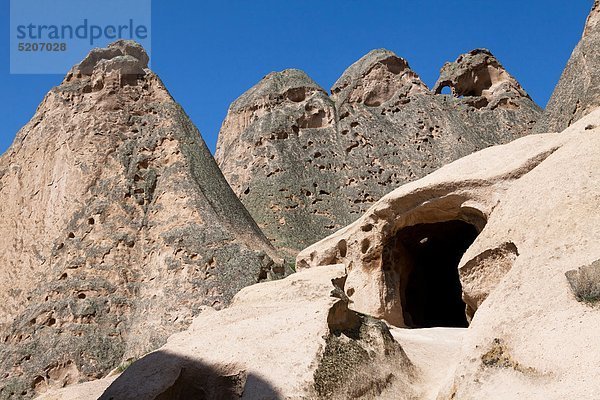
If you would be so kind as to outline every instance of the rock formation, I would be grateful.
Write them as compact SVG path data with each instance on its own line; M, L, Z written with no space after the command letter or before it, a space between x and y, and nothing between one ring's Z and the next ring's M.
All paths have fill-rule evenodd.
M173 100L158 77L147 68L148 57L140 45L121 40L104 49L96 49L68 73L61 85L50 91L29 123L19 132L12 146L0 159L0 290L0 398L27 398L48 388L100 377L124 361L160 347L170 335L187 327L203 305L222 309L239 289L283 271L271 246L227 184L200 135L179 105Z
M590 372L600 368L596 350L600 345L597 331L600 321L597 305L600 289L600 215L597 211L600 191L600 108L560 133L528 136L504 145L486 149L447 165L427 177L400 187L384 197L354 223L304 250L298 255L297 268L301 270L318 266L343 263L348 273L344 288L352 310L386 320L399 327L468 326L455 370L451 370L444 388L431 399L539 399L587 398L600 391L600 382Z
M201 314L187 331L174 335L164 347L136 362L117 378L108 378L93 386L80 385L49 394L42 399L97 398L129 400L216 398L231 399L327 399L372 398L379 395L401 399L412 399L416 393L411 386L418 381L418 373L384 323L349 310L343 294L345 270L342 265L317 268L295 274L283 280L256 285L242 290L236 296L231 306L224 310Z
M592 10L587 20L582 38L574 50L562 75L548 103L544 114L540 119L535 128L535 132L558 132L562 131L600 105L600 54L598 50L600 46L600 1L595 0Z
M260 283L240 291L228 309L201 314L187 331L174 335L163 348L134 363L119 376L48 393L42 400L99 399L176 399L225 394L231 398L254 399L355 399L480 400L593 398L600 390L600 383L593 372L599 369L598 346L600 267L600 215L596 212L600 191L600 108L561 133L532 135L467 156L386 195L354 223L298 254L297 273L281 281ZM393 322L391 327L367 314Z
M529 135L540 110L487 50L475 50L444 66L433 90L427 88L404 60L385 50L373 51L347 69L328 95L300 70L270 74L231 105L219 139L217 158L235 192L229 187L194 126L148 67L146 52L133 42L121 41L90 53L46 98L0 162L0 284L0 399L27 398L40 393L43 400L232 398L237 399L392 399L421 400L594 399L600 391L599 371L600 281L600 110L594 48L600 5L596 0L584 34L537 129L562 132ZM261 282L286 274L279 254L293 255L300 247L350 223L297 254L295 274L274 282ZM268 235L268 239L235 195L239 195Z
M449 162L483 148L528 134L541 111L488 50L479 49L459 57L456 62L446 64L432 93L405 60L386 50L374 50L349 67L332 87L330 96L304 73L295 69L271 73L232 104L221 129L215 157L230 184L266 235L284 254L291 255L349 223L390 190L427 174ZM451 86L453 95L440 94L445 86Z

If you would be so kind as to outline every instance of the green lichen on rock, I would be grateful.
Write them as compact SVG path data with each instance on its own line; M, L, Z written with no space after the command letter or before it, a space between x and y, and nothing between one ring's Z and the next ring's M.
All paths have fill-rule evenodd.
M600 304L600 260L597 260L590 265L581 267L576 270L571 270L566 272L565 275L573 293L578 301L591 305L596 305Z
M331 308L328 320L330 333L325 339L325 347L318 367L314 374L314 388L318 399L351 399L372 398L380 394L393 384L399 384L406 379L414 379L414 368L399 344L394 340L386 324L374 318L349 310L346 302L340 301Z
M456 159L494 144L505 143L528 133L542 111L489 51L480 49L460 57L443 68L440 86L453 86L454 96L443 95L428 89L404 59L387 50L381 49L372 51L350 66L333 86L329 95L304 73L297 70L286 70L269 74L232 104L220 132L215 157L228 181L265 234L283 254L295 257L299 251L352 222L385 194L403 184L422 177Z
M489 350L481 356L481 360L484 366L491 368L508 368L524 374L536 374L536 370L530 367L524 366L514 359L503 340L495 337Z

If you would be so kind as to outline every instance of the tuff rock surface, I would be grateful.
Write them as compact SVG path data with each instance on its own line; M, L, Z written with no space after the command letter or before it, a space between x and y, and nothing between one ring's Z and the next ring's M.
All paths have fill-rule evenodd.
M528 134L540 113L539 108L489 51L479 48L443 66L440 79L431 92L405 60L386 50L374 50L349 67L333 86L329 95L302 71L292 70L271 73L232 104L220 132L215 157L229 183L267 236L285 255L294 255L303 248L353 221L386 193L402 184L424 176L445 164L480 149ZM453 95L440 94L445 86L451 86Z
M50 393L41 398L46 400L89 399L90 398L132 400L211 398L228 399L369 399L376 398L413 399L417 392L414 385L420 381L419 372L412 364L401 347L394 339L385 323L349 310L344 293L345 269L341 264L316 268L292 275L282 280L258 284L241 290L227 309L200 314L188 330L171 337L165 346L134 363L118 377L101 380L94 385L79 385Z
M70 71L60 86L49 91L31 121L20 131L11 147L0 159L0 317L0 399L27 398L44 390L101 377L124 361L160 347L171 334L186 328L202 306L225 307L239 289L282 272L276 253L227 184L200 135L179 105L173 100L158 77L147 68L148 58L141 45L121 40L104 49L96 49Z
M456 242L455 231L442 224L458 223L470 226L476 234L454 266L462 288L463 309L470 322L454 365L450 366L445 384L427 399L559 399L570 398L593 399L600 390L600 383L592 372L600 368L598 327L600 323L598 308L600 247L600 215L597 210L600 196L600 109L597 109L563 132L528 136L504 145L489 148L458 160L421 179L398 188L381 199L354 223L302 251L296 260L298 270L331 264L345 264L348 275L345 284L350 309L385 319L399 327L419 327L419 317L427 308L415 308L414 304L423 296L430 301L437 296L426 283L411 293L410 288L425 266L418 263L419 251L439 239L452 245L435 250L451 251ZM429 281L444 270L430 270ZM444 308L445 304L437 303L433 307Z
M590 14L586 23L582 38L574 50L560 79L547 105L544 113L535 127L535 132L541 133L546 132L558 132L562 131L600 105L600 51L600 1L595 0Z
M361 218L301 252L297 258L297 273L283 280L239 288L283 272L274 250L225 183L197 131L148 67L144 51L133 42L119 42L91 53L48 96L0 162L0 280L3 296L0 305L0 398L20 398L43 392L42 399L324 398L462 399L595 399L600 389L595 373L599 368L600 218L597 210L600 199L600 117L593 65L599 6L596 0L583 37L538 128L559 132L512 139L528 133L539 111L516 82L486 50L475 50L444 66L437 84L431 92L401 58L383 50L370 53L347 70L328 95L299 70L271 74L232 105L220 136L218 157L231 183L283 253L293 254L300 244L367 210ZM447 308L438 295L455 276L462 328L434 327L423 315ZM383 187L411 180L373 204L377 196L355 197L376 181ZM415 181L432 166L494 143L511 142L476 152ZM158 350L136 359L185 327ZM102 376L106 378L58 389L71 383ZM455 267L424 270L424 265L446 266L449 259ZM448 85L453 95L439 94ZM381 180L390 169L397 175Z
M600 218L596 210L600 194L600 108L563 132L530 136L477 152L450 164L424 178L401 187L379 200L361 219L302 252L298 257L298 272L283 280L256 284L241 290L227 309L201 313L187 331L173 335L164 347L140 359L118 376L47 393L43 400L93 399L165 399L202 398L283 399L367 399L480 400L594 398L600 385L592 371L599 369L597 327L600 321L597 304L580 299L580 288L598 288ZM454 221L472 226L477 235L455 267L460 277L470 322L468 329L446 328L406 329L404 303L409 300L401 282L415 266L405 229ZM421 246L437 239L429 233L427 238L413 237ZM366 312L395 322L389 329L383 321L367 316Z

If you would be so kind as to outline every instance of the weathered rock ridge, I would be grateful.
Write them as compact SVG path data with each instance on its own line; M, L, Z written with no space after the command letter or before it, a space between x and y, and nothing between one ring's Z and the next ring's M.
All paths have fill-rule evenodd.
M600 1L595 0L592 9L585 26L582 38L574 50L548 103L545 111L535 128L535 132L541 133L546 132L558 132L562 131L600 105L600 50Z
M405 60L386 50L374 50L349 67L332 87L330 96L302 71L290 70L269 74L232 104L220 132L215 157L228 181L268 238L284 253L290 255L351 222L391 189L423 176L449 162L483 148L528 134L541 111L488 50L477 49L443 66L440 79L431 92ZM451 87L453 95L440 94L445 86Z
M20 131L10 149L0 158L0 297L0 398L26 398L52 387L60 387L83 380L99 378L126 359L137 357L162 345L168 336L187 327L202 306L224 307L241 288L282 272L272 247L228 185L199 134L179 105L173 100L158 77L147 68L148 57L140 45L121 40L104 49L96 49L68 73L61 85L49 91L31 121Z

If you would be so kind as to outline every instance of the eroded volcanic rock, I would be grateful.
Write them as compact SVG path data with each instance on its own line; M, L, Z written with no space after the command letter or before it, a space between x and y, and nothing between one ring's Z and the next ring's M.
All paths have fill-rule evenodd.
M592 372L599 369L598 346L600 267L600 214L596 213L600 189L600 108L562 132L528 136L472 154L387 194L355 222L299 253L297 273L283 280L261 283L242 289L227 309L202 313L186 331L173 335L164 347L134 363L122 375L49 393L43 400L206 398L281 399L459 399L463 400L552 399L592 399L600 390L600 382ZM457 329L453 320L469 316L469 328ZM380 317L395 325L388 328Z
M430 91L405 60L386 50L374 50L349 67L332 87L330 96L303 72L294 69L271 73L232 104L221 129L215 157L226 178L266 235L284 254L293 255L303 248L351 222L391 189L423 176L449 162L480 149L528 134L541 111L488 50L479 49L461 56L453 63L446 64L434 91ZM453 95L439 94L445 86L451 86Z
M505 145L488 148L446 165L428 176L400 187L386 195L354 223L302 251L297 257L297 269L344 263L348 274L344 288L352 310L385 319L396 326L413 328L466 327L460 348L446 373L426 385L438 388L430 396L417 398L479 400L593 398L600 390L600 382L592 372L600 368L598 327L600 323L598 304L600 296L600 214L597 210L600 194L600 107L560 133L530 135ZM426 359L420 364L428 368Z
M99 378L125 360L139 356L162 345L170 334L186 328L201 306L224 307L241 288L281 272L281 265L274 263L274 250L228 185L198 132L180 106L173 100L158 77L147 68L148 57L142 47L132 42L119 41L104 49L96 49L68 73L63 82L46 96L31 121L20 131L11 147L0 159L0 297L1 346L0 351L0 399L29 397L50 387L60 387L82 380Z
M241 290L227 309L201 314L186 331L173 335L165 346L134 363L117 378L102 379L93 385L77 385L45 395L43 400L94 399L146 400L161 399L245 399L260 400L299 399L330 400L389 398L401 400L416 399L417 390L412 386L420 379L419 372L413 365L384 322L350 311L346 300L338 295L343 293L345 270L342 264L311 269L274 282L261 283Z
M547 105L544 115L540 119L534 130L539 133L550 132L561 132L573 123L581 118L600 105L600 1L596 0L586 23L582 38L574 50L560 79Z
M422 400L593 399L600 390L600 381L593 372L600 368L598 327L600 323L598 303L600 280L600 215L597 211L600 188L600 108L562 132L529 136L476 152L387 194L355 222L299 253L298 272L282 280L261 283L242 289L227 309L200 314L188 330L173 335L164 347L134 363L121 375L48 393L43 400L230 398L255 399L401 399ZM457 329L453 319L465 321L472 316L468 328ZM395 325L388 328L380 317Z

